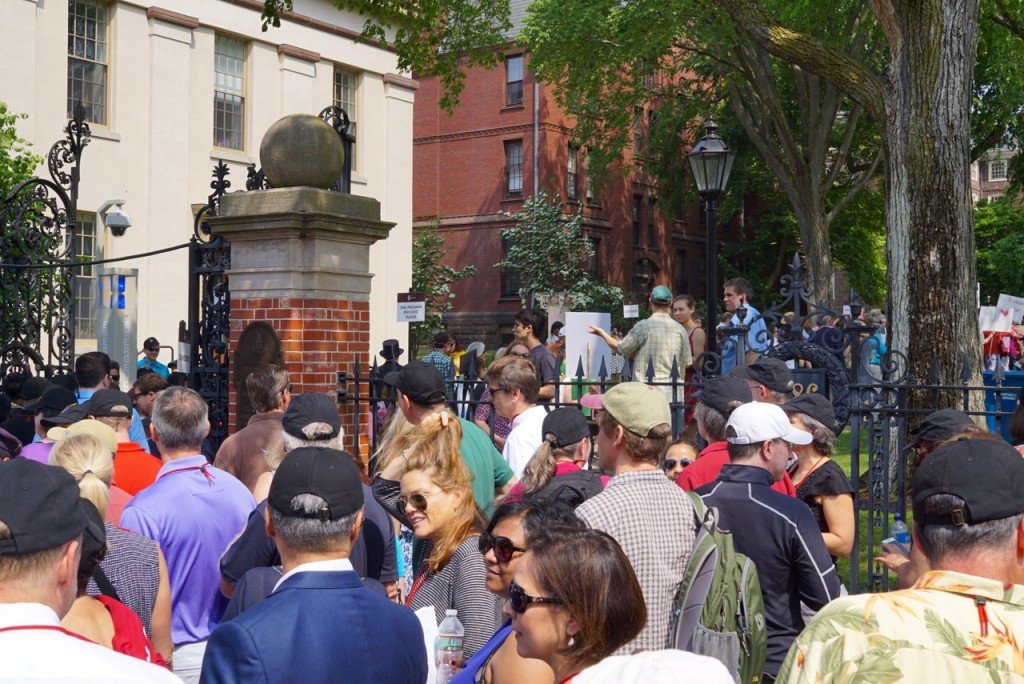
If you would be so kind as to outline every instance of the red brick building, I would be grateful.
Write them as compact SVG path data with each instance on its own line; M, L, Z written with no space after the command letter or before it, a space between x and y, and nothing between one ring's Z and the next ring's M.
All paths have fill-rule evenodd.
M446 262L455 267L476 264L477 277L455 284L454 310L444 318L461 343L482 339L491 346L509 341L514 314L520 307L516 275L492 266L502 260L501 229L511 224L501 213L517 211L525 199L540 191L563 198L567 213L584 209L586 232L596 251L590 268L599 278L644 298L657 283L703 299L705 254L704 228L696 205L683 217L666 217L660 209L656 184L640 171L616 175L597 193L590 186L585 156L572 139L572 121L558 105L549 85L535 81L529 67L529 54L511 44L506 48L504 64L491 69L469 68L459 105L450 116L439 107L440 85L436 78L421 78L414 109L413 228L438 220L449 250ZM720 226L720 241L738 240L739 229ZM646 112L635 131L636 145L642 145L646 130Z

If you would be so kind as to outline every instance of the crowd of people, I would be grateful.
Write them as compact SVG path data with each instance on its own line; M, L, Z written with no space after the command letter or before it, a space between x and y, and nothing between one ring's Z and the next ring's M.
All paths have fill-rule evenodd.
M328 394L294 394L287 370L269 365L251 369L244 387L255 413L244 427L207 455L208 406L194 390L169 384L156 367L123 393L105 353L82 354L71 379L9 381L17 408L0 431L0 681L251 682L267 681L444 682L470 683L735 682L756 658L755 682L1016 680L1024 675L1018 636L1024 604L1024 454L952 408L934 412L921 423L907 449L916 465L911 486L913 545L885 545L876 560L897 574L899 591L848 597L835 566L855 546L855 486L833 457L839 425L833 406L822 393L798 393L788 364L757 353L763 335L735 345L730 366L680 402L644 382L626 381L580 398L579 406L553 406L561 333L529 310L516 317L514 343L483 372L477 413L459 416L452 393L454 339L442 332L427 357L401 365L398 341L384 343L386 372L379 374L383 436L369 461L345 452L339 408ZM679 648L680 611L695 556L711 519L735 551L752 564L760 597L750 616L765 634L761 647L744 642L743 653L706 647ZM658 286L651 294L651 316L622 337L595 327L611 348L654 369L655 381L672 370L667 357L692 363L707 342L695 321L695 301ZM440 662L434 639L453 610L463 627L461 659ZM749 283L726 283L725 306L737 322L750 316ZM1024 434L1023 410L1012 428Z

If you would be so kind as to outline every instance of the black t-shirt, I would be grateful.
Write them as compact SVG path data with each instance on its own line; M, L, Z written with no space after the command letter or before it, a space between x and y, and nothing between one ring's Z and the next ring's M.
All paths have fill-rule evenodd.
M840 466L832 460L828 460L813 471L800 483L796 490L796 496L810 508L820 531L824 533L829 531L821 505L814 500L816 496L830 496L854 493L854 489Z
M558 368L553 354L541 343L529 350L531 360L536 367L541 381L541 385L552 384L558 379Z

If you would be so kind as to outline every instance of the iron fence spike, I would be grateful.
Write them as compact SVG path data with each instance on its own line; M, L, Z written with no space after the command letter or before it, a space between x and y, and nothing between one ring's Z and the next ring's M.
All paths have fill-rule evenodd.
M648 382L652 383L654 379L653 359L649 357L646 372L646 377Z
M602 356L598 374L598 379L603 383L608 379L608 375L606 363L606 357Z
M962 381L966 383L970 381L973 374L972 371L972 365L968 356L965 353L962 358L962 362L960 376Z
M941 374L937 358L933 356L931 362L927 378L928 384L936 385L941 384Z
M677 382L680 377L679 367L678 362L678 358L675 356L673 356L673 362L672 367L670 373L670 379Z
M993 373L992 377L995 382L997 386L1001 386L1005 378L1003 366L1001 359L997 359Z
M582 355L578 360L578 364L576 372L576 377L581 379L585 377L585 373L582 361Z

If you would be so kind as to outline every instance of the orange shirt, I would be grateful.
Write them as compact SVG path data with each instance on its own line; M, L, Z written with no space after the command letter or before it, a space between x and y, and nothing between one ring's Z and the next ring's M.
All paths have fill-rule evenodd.
M112 484L133 495L154 482L162 464L161 460L148 454L137 442L123 442L118 444L118 450L114 458L114 472Z

